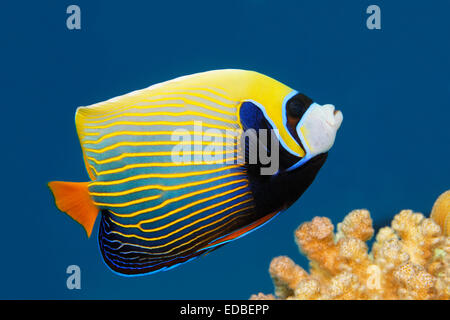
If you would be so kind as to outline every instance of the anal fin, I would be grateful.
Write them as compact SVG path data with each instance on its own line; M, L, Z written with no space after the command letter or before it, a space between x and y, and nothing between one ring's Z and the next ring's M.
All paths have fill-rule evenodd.
M260 227L266 223L274 217L280 212L278 210L277 212L266 215L247 226L237 230L231 233L208 244L205 248L209 248L214 247L225 244L226 243L230 241L235 240L243 236Z

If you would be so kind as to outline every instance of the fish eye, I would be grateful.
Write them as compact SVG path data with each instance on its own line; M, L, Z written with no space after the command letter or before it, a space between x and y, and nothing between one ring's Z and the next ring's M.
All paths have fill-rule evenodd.
M303 94L299 93L287 101L286 106L286 126L288 130L292 136L300 146L304 150L305 150L303 146L300 138L298 135L296 128L300 120L306 111L313 102L310 98Z
M288 116L299 119L301 118L308 108L313 102L310 98L303 94L299 93L291 98L287 103L286 105L286 109Z

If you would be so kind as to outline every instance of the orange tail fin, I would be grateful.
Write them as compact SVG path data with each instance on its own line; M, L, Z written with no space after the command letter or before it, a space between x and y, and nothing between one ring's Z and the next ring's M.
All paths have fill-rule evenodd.
M60 211L67 213L72 218L83 226L89 238L90 237L99 209L94 204L88 192L88 182L74 183L76 182L68 182L55 181L48 183L48 185L54 196L56 205Z

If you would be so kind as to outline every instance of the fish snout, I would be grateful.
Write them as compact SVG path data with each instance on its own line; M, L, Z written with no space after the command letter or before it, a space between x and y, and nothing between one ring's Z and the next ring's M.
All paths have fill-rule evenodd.
M343 121L343 114L340 110L336 110L334 111L335 123L335 128L337 131L340 127Z
M328 125L336 130L338 130L343 120L343 116L341 111L335 109L335 105L327 104L322 106L322 107L324 111L325 121Z

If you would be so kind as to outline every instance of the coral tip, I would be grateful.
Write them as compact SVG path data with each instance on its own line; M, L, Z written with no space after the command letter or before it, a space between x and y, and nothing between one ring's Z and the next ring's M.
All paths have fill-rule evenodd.
M441 227L442 231L445 236L450 236L450 189L439 196L434 205L431 214L431 218Z

